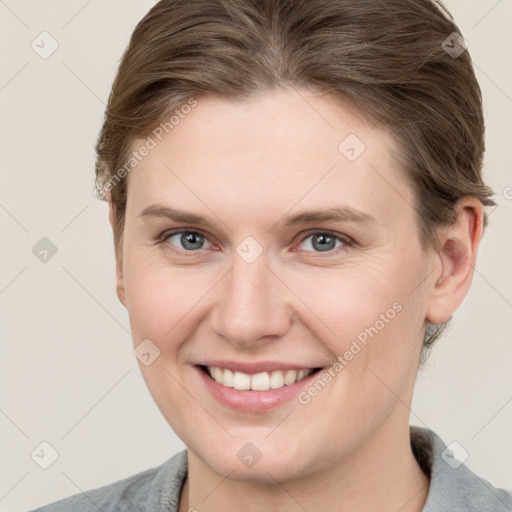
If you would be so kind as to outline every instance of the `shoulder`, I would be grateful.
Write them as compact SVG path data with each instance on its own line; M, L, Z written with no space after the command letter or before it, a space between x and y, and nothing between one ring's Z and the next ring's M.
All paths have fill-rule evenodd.
M468 457L467 453L459 443L451 443L447 446L436 433L429 429L411 426L411 445L415 456L423 470L430 475L430 488L423 512L439 512L443 511L458 512L512 512L512 490L496 488L492 484L469 469L465 462Z
M187 451L183 450L173 456L161 465L140 472L136 474L110 484L80 493L41 507L31 512L83 512L95 511L107 512L129 512L163 511L170 512L177 509L182 486L186 477L187 469Z

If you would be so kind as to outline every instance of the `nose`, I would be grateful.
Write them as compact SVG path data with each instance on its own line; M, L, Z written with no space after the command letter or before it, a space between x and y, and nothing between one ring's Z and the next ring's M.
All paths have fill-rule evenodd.
M254 262L248 263L235 254L232 269L219 284L220 291L217 302L212 312L211 319L212 328L215 333L240 348L255 350L285 335L291 324L292 313L288 299L287 288L269 267L263 254Z

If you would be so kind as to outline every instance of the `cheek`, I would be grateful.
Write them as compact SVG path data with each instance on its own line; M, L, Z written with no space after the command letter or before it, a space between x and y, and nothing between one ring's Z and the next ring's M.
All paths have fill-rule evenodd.
M195 403L184 389L188 388L186 382L188 369L181 359L182 347L202 318L201 301L208 289L208 283L190 268L172 266L162 258L156 258L146 250L134 248L132 252L126 254L125 265L125 276L126 302L130 320L133 342L135 347L144 340L148 339L158 347L159 355L148 365L138 364L147 387L154 401L167 421L182 439L189 439L196 425L205 425L210 419L201 409L194 408ZM213 429L215 425L208 425Z
M124 269L124 279L126 294L126 303L130 319L133 339L135 344L146 338L153 340L159 346L160 350L170 356L187 336L193 325L201 321L202 307L205 303L204 299L218 280L218 272L200 270L192 265L186 266L171 265L163 256L151 253L145 248L134 248L132 252L127 254Z
M316 269L307 273L293 275L289 274L287 279L295 293L314 314L317 324L323 324L322 338L339 344L340 351L346 348L346 343L376 324L379 331L388 330L388 326L397 321L399 310L403 309L406 295L404 283L408 278L402 274L401 280L393 278L394 270L383 261L381 265L353 263L337 269ZM364 333L359 338L364 341Z
M312 321L306 326L324 344L343 367L344 381L349 380L356 386L367 389L368 396L380 396L389 392L377 376L393 389L398 389L412 376L421 348L421 328L423 323L421 301L418 296L419 290L411 293L423 278L420 266L407 265L400 255L390 254L388 258L382 258L379 262L350 264L338 269L319 269L306 275L288 276L288 281L297 295L315 315L307 314Z

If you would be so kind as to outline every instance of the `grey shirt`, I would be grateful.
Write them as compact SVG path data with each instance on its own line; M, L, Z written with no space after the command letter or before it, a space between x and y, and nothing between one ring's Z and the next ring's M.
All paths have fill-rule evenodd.
M423 512L512 512L512 490L498 489L482 478L474 474L469 468L454 457L452 452L434 432L428 429L410 426L412 451L423 471L430 476L430 486ZM42 507L33 512L154 512L177 512L182 488L187 475L187 451L183 450L170 458L160 466L148 469L124 479L83 493L72 496Z

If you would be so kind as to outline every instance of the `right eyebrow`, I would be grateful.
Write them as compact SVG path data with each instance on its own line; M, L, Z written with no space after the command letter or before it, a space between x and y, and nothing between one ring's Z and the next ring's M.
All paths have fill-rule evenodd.
M152 217L167 218L174 221L192 224L200 224L214 229L215 225L203 216L190 212L156 204L154 204L145 208L139 215L139 217Z

